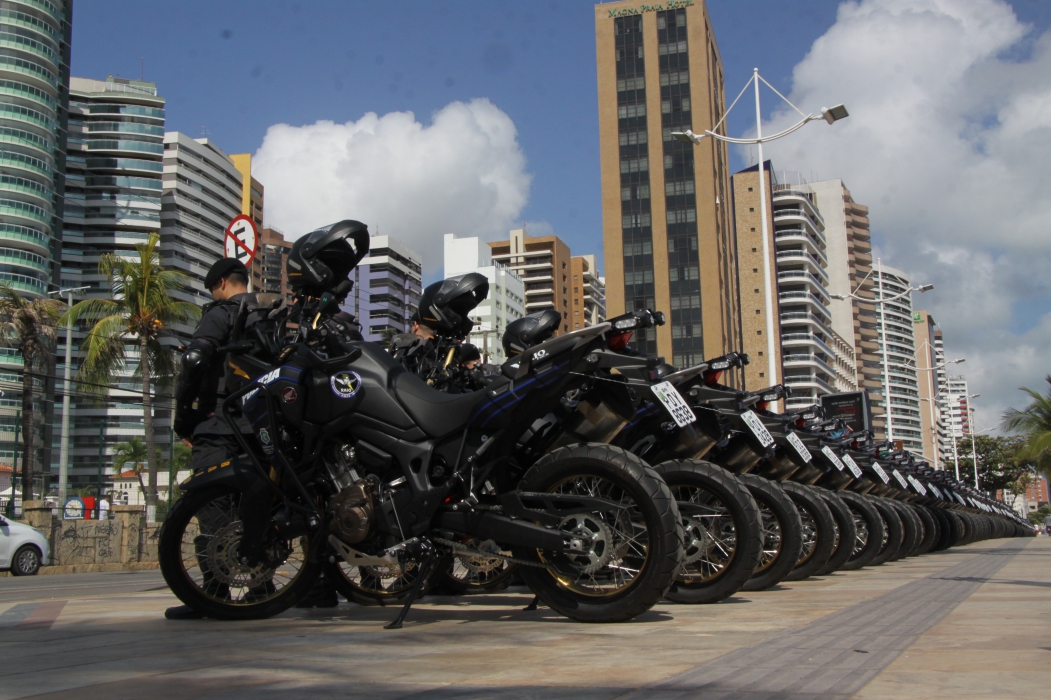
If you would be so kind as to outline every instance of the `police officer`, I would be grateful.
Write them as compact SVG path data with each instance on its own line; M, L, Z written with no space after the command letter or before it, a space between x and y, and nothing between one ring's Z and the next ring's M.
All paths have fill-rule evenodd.
M234 258L223 258L212 266L205 278L204 285L211 293L214 301L204 307L203 313L190 344L182 358L182 369L176 389L175 433L193 450L191 464L192 469L214 465L238 455L241 450L232 428L222 417L216 415L217 404L232 388L225 385L226 358L218 349L231 343L233 330L242 302L250 309L258 308L257 296L248 291L248 272L244 264ZM251 428L245 419L239 416L236 420L241 433L252 434Z
M256 296L248 292L248 271L244 264L233 258L223 258L210 267L203 284L212 294L213 302L204 307L202 317L182 358L182 366L175 392L176 404L174 431L184 443L192 448L191 469L215 465L238 455L242 451L232 429L225 419L215 414L218 402L228 392L224 382L225 358L218 350L231 342L235 323L242 301L252 308L258 307ZM204 617L191 607L184 605L167 609L165 615L169 619L197 619ZM238 429L250 438L251 428L243 417L237 417Z

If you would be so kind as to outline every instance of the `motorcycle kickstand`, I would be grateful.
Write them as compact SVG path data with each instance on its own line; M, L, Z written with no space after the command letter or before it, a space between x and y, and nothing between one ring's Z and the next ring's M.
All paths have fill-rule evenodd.
M383 628L390 630L402 628L402 624L416 598L422 589L423 584L429 576L437 558L435 554L432 554L420 562L418 577L403 607L395 619Z
M537 594L531 603L522 610L525 611L534 611L538 609L538 603L540 602L540 598Z

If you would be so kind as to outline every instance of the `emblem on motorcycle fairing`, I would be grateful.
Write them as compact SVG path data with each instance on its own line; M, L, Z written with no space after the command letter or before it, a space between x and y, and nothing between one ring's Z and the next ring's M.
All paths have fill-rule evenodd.
M330 381L330 385L334 394L340 398L351 398L357 393L361 385L361 378L357 373L349 371L341 371L331 376Z
M271 439L269 432L266 428L259 429L259 439L262 444L266 445L270 443Z
M298 397L298 393L294 387L287 387L281 391L281 396L282 400L286 403L294 403Z

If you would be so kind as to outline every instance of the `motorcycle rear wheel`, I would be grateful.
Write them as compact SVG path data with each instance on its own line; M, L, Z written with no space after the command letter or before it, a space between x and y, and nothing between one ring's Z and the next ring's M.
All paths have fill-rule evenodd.
M654 468L664 479L673 493L679 506L686 536L683 561L674 585L666 597L674 602L695 604L718 602L736 593L751 577L759 561L763 543L759 507L750 493L732 473L714 464L700 460L673 460L658 465Z
M885 535L885 531L883 521L873 505L864 496L848 491L838 491L837 494L851 510L855 524L856 534L853 551L849 559L842 565L841 570L855 570L867 565L874 559L882 548Z
M852 554L857 532L852 512L836 493L820 487L811 487L825 500L833 516L836 529L836 540L834 550L827 563L814 574L821 576L827 575L839 570L847 561Z
M621 507L565 516L563 530L587 543L587 550L571 555L515 546L514 557L550 565L545 568L525 565L518 567L522 579L544 604L559 613L580 622L616 622L629 620L649 610L667 593L673 583L683 554L683 531L675 501L663 479L636 456L610 445L590 444L559 448L544 456L526 472L518 487L525 491L580 495L610 500ZM548 563L559 557L564 572L559 572ZM566 563L574 568L574 573L565 573Z
M318 535L287 540L274 539L265 548L271 563L248 566L238 562L237 552L242 531L239 516L240 493L222 485L186 493L173 506L160 531L158 549L160 569L169 587L182 602L209 618L229 620L267 619L291 607L309 592L322 567L318 560L323 539Z
M785 580L803 580L813 575L827 563L835 548L836 528L831 511L823 499L809 487L792 482L782 482L781 486L794 503L800 515L803 528L803 546L795 565Z
M797 508L778 483L753 474L740 474L736 477L748 488L759 505L764 537L763 552L753 576L746 582L742 589L748 591L764 590L782 582L794 567L799 558L802 545L802 524Z

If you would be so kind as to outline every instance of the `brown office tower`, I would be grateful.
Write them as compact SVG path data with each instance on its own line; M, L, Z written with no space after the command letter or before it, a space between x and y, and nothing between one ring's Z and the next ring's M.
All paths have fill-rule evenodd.
M606 319L605 304L605 292L603 279L599 274L595 254L571 257L571 296L570 329L575 330L600 323Z
M563 315L563 322L558 334L571 330L570 251L568 245L556 236L529 237L524 229L511 230L509 240L490 242L492 260L495 264L508 267L523 280L525 287L525 310L527 314L547 309L555 309Z
M254 289L258 292L281 294L285 299L291 301L293 296L288 284L286 265L288 254L292 246L292 242L286 241L283 235L279 230L271 228L263 228L260 233L260 239L258 252L252 267L252 273Z
M671 133L688 129L700 134L716 125L724 111L723 68L704 0L674 0L654 6L622 1L595 6L607 312L609 316L644 307L665 311L668 325L638 335L635 347L644 352L662 355L677 366L688 366L741 347L736 276L729 210L728 154L725 144L707 138L698 146L678 142Z

